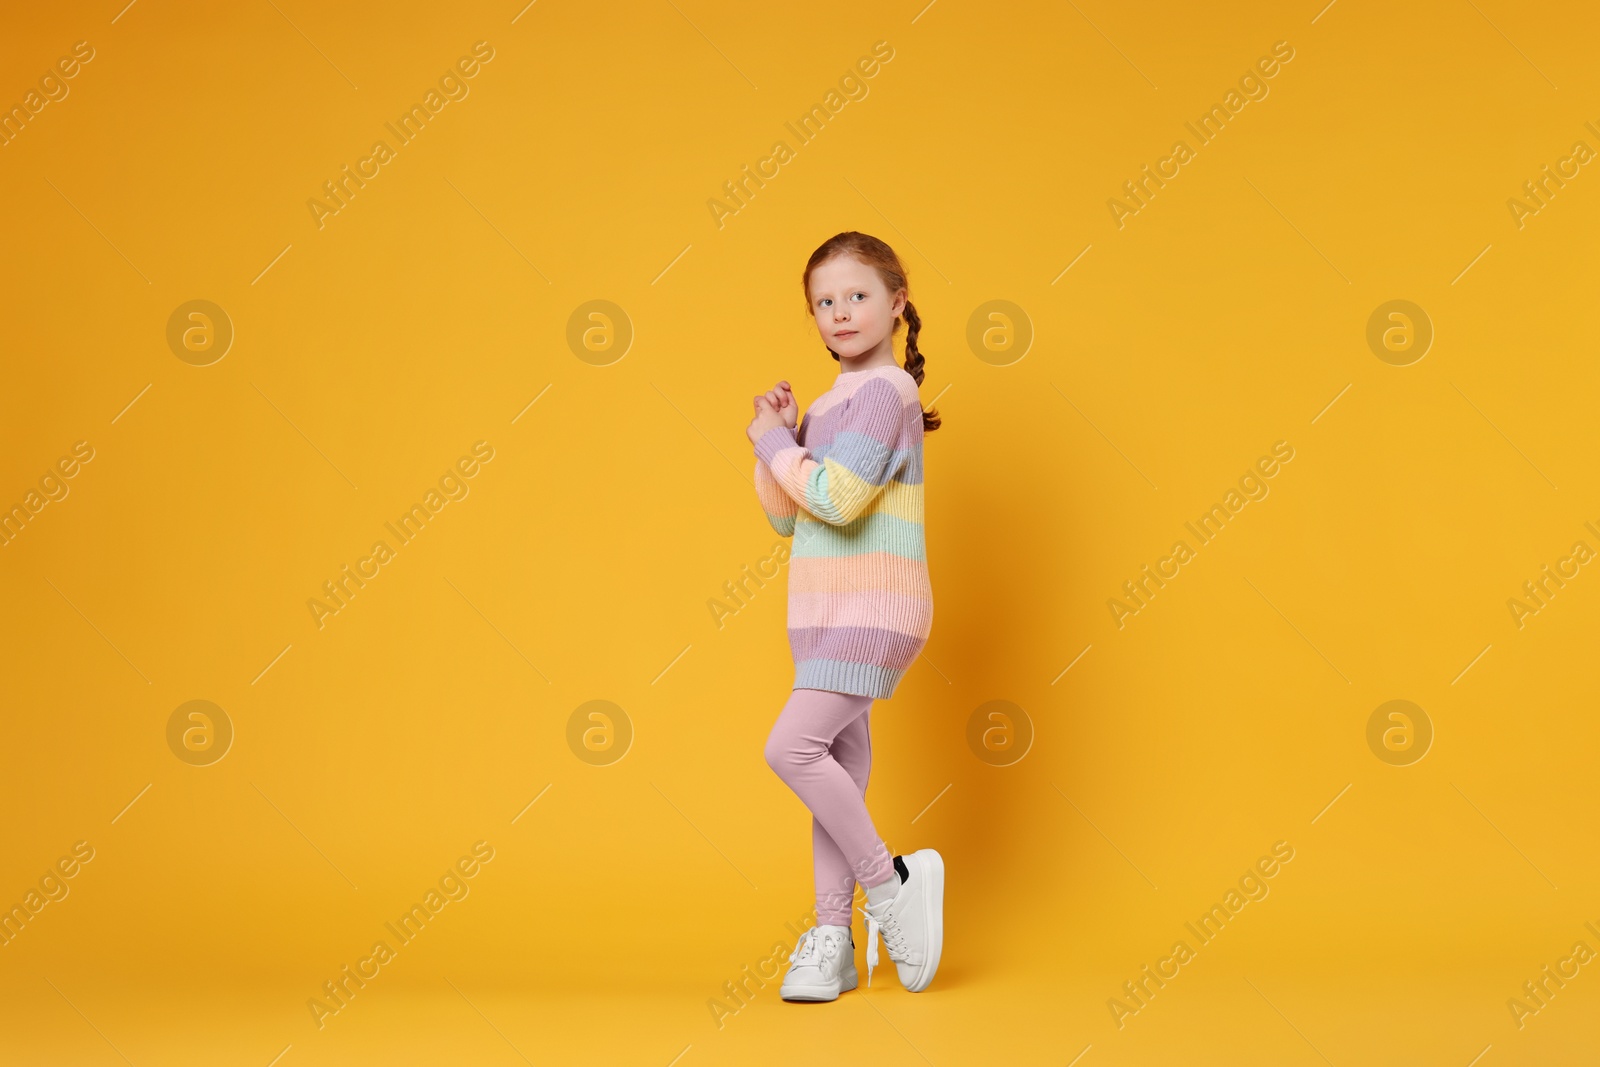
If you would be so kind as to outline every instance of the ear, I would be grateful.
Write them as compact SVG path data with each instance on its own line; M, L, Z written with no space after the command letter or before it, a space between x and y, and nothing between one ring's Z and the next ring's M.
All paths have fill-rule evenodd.
M906 289L902 288L895 292L891 307L892 315L898 316L902 314L907 300L907 293Z

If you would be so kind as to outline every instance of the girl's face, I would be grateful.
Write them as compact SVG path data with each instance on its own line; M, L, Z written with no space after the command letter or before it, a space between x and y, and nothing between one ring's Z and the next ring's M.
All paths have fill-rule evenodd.
M839 255L813 268L810 280L810 298L817 327L824 343L842 358L853 359L868 355L878 348L888 346L892 357L891 336L895 320L902 313L906 299L906 290L902 288L891 294L875 269L851 255Z

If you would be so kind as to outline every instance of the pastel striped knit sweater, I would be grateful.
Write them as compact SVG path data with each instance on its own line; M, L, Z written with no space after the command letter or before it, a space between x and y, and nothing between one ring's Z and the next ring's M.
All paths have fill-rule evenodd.
M794 688L813 688L888 699L924 645L931 629L933 603L925 552L921 406L915 380L898 364L840 373L834 385L811 405L795 430L779 425L755 441L757 494L771 524L780 535L794 537L789 566L788 636L796 668Z

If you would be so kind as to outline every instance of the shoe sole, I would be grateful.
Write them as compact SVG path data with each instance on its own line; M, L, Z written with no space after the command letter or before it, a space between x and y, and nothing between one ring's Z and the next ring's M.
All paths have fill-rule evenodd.
M803 986L796 988L792 988L786 993L781 994L781 999L792 1002L827 1002L837 999L839 993L854 990L857 985L857 980L848 980L848 982L842 982L837 993L831 987L819 986Z
M927 959L919 969L913 982L905 987L910 992L921 992L930 984L938 968L942 952L943 928L942 900L944 890L945 874L943 860L936 851L931 850L923 858L922 901L928 920L928 931L929 939Z

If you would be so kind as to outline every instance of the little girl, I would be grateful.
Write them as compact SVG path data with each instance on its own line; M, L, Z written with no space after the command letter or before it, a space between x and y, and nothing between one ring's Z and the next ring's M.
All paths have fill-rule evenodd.
M934 610L925 553L922 448L924 432L940 426L938 412L922 410L918 394L925 361L916 344L921 322L909 299L904 269L892 248L874 237L851 231L832 236L811 255L802 279L810 314L841 372L832 387L811 405L796 431L798 405L786 380L754 399L755 417L747 430L757 456L755 486L768 519L781 536L794 536L789 566L788 635L796 667L794 688L767 740L765 760L812 812L817 924L800 937L780 992L784 1000L827 1001L858 985L850 918L856 882L865 889L868 981L877 962L880 933L906 990L921 991L933 980L942 951L944 864L933 848L892 857L871 821L864 800L871 760L869 711L874 699L888 699L926 642ZM907 326L904 369L896 363L892 341L903 314Z

